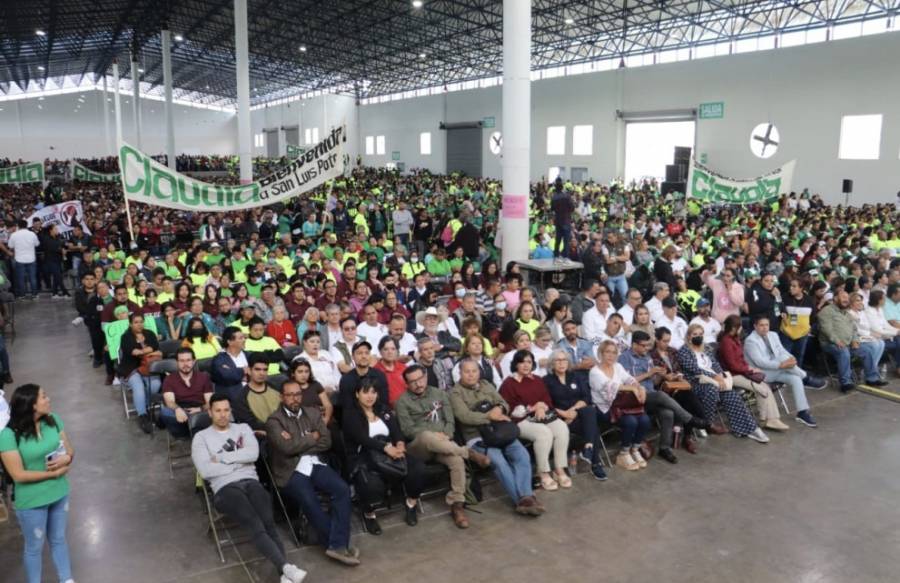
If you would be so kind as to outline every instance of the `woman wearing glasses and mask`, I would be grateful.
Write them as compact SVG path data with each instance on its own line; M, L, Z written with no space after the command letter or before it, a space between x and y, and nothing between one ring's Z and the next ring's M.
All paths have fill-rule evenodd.
M715 355L704 346L703 338L704 334L703 327L695 323L688 327L685 344L678 350L676 357L686 380L691 383L691 390L699 399L706 419L713 420L718 418L718 406L723 405L732 433L739 437L748 437L760 443L768 443L769 438L758 425L746 406L739 392L733 390L733 380L729 373L724 372ZM720 433L714 425L710 432Z

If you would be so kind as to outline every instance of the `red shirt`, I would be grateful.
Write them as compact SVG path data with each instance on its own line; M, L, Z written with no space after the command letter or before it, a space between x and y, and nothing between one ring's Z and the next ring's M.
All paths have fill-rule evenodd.
M209 376L205 373L200 371L194 371L191 376L190 381L190 386L186 384L178 372L168 375L162 385L162 392L165 393L169 392L174 394L176 403L181 407L200 407L206 404L205 393L213 393L213 388L211 384Z
M280 346L284 346L285 342L290 342L297 345L297 334L293 323L289 320L284 320L280 323L272 319L266 327L266 334L276 340Z
M404 363L398 361L394 363L393 370L388 370L380 360L373 368L383 372L387 380L388 388L389 405L393 408L397 400L406 390L406 382L403 377L403 373L407 367Z
M750 368L744 357L742 343L739 339L729 335L724 335L718 347L718 358L723 369L735 375L745 375L750 372Z
M507 402L511 411L515 409L518 405L522 405L526 407L532 406L539 402L545 403L549 409L553 409L553 404L546 386L541 378L533 375L530 375L519 381L513 376L508 377L500 386L500 394ZM519 421L523 418L520 417L515 420Z

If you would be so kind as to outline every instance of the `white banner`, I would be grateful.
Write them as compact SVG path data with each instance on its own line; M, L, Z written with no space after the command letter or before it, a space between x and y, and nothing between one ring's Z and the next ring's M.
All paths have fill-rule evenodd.
M30 162L24 164L8 167L0 168L0 184L13 184L43 182L45 179L44 162Z
M790 193L795 162L794 160L786 163L781 167L765 175L750 179L736 179L725 177L712 171L693 159L688 173L687 196L713 204L740 204L744 205L773 202L783 194Z
M253 183L242 185L226 185L206 183L169 169L128 144L123 144L120 150L120 167L122 171L122 184L126 200L175 209L210 212L218 212L254 208L286 201L342 175L344 170L344 144L347 138L346 126L334 128L328 137L280 170Z
M97 172L86 167L74 160L70 160L70 176L72 181L95 182L118 182L120 179L120 174L116 173L109 174Z
M29 227L35 218L41 219L43 228L46 228L52 225L57 225L61 237L68 239L75 226L81 226L85 234L91 235L91 233L84 219L84 214L81 201L67 201L62 203L46 206L32 214L27 220Z

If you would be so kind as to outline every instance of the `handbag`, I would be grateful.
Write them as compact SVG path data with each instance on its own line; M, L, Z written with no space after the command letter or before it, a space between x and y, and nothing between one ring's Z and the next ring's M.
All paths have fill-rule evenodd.
M407 473L407 461L405 457L397 459L392 458L381 450L376 450L370 449L367 450L371 463L378 472L388 479L401 479L406 477ZM387 445L390 443L386 436L375 436L374 439Z
M761 383L765 382L765 374L756 370L745 375L751 382L756 383Z
M151 363L156 361L161 360L162 356L157 350L148 354L142 356L140 364L137 369L139 373L143 376L150 376L150 367Z
M483 445L488 448L504 448L520 437L520 432L517 424L511 421L491 421L487 424L478 426L479 433L481 437ZM492 409L495 405L486 399L477 403L472 407L472 411L486 413Z
M684 380L667 380L662 383L661 387L664 392L669 393L673 393L684 390L690 390L691 386L689 382Z
M550 423L558 419L558 415L555 409L548 409L545 413L543 419L537 419L534 413L529 414L527 419L532 422L546 424Z

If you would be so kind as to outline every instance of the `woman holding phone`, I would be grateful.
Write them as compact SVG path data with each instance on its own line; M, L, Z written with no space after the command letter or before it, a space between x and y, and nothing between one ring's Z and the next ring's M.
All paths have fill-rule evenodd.
M26 384L17 388L12 396L9 425L0 434L0 458L15 483L15 509L24 539L24 563L27 583L40 583L44 540L48 540L53 561L56 568L59 582L73 583L65 533L68 515L69 483L66 475L72 464L74 452L65 432L62 420L50 410L50 399L44 390L35 384Z

